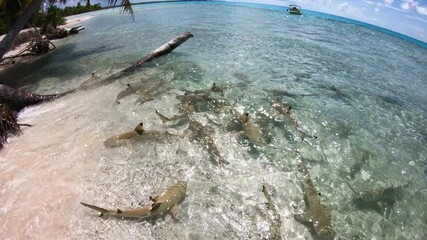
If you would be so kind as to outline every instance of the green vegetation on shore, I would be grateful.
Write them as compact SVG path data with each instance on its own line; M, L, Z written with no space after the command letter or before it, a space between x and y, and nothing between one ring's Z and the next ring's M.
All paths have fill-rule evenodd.
M49 6L43 11L41 11L41 8L32 16L30 20L27 24L27 27L33 26L45 28L49 26L55 27L65 23L65 17L68 16L102 9L101 5L97 4L91 5L89 0L85 5L81 5L79 1L76 6L71 7L59 8L53 4ZM21 10L19 9L22 7L15 4L0 4L0 17L3 21L0 21L0 35L5 34L9 31L11 27L20 15Z
M68 0L12 0L8 1L4 0L0 0L0 16L3 21L0 21L0 32L7 33L5 37L0 42L0 59L2 59L4 55L12 46L15 39L22 29L37 26L33 22L37 15L42 14L43 17L40 24L41 24L44 30L51 28L60 31L55 26L64 20L60 13L62 11L58 8L52 8L56 3L65 4ZM128 12L133 20L133 11L130 0L120 0L120 5L124 12ZM46 18L44 15L44 4L48 4L52 14L52 18ZM112 6L116 6L119 0L108 0L108 4ZM90 0L86 0L86 6L90 8ZM41 37L37 29L38 40L41 42Z
M77 6L70 7L66 7L63 9L61 9L65 17L66 16L67 16L79 14L87 12L94 11L102 9L101 5L98 3L93 5L87 4L84 6L81 5L79 1L77 4Z

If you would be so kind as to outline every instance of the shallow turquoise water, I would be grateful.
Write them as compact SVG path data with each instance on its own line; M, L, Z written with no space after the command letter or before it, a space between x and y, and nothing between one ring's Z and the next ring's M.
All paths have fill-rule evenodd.
M393 36L364 27L313 16L292 16L281 10L217 4L154 4L135 7L135 22L115 11L109 10L86 14L94 17L84 22L85 29L81 34L62 40L57 44L58 50L31 64L20 66L0 75L1 79L13 79L13 84L40 93L62 92L73 88L89 77L92 72L104 76L128 66L179 33L189 31L195 35L172 53L150 64L146 70L102 88L76 94L24 112L20 120L49 125L42 129L35 127L24 132L24 136L14 139L1 158L11 160L15 151L26 151L22 143L33 144L26 137L30 135L42 147L45 131L71 132L69 137L57 136L64 145L60 153L73 152L78 157L64 156L61 160L77 166L89 161L94 170L87 168L72 176L80 179L68 183L78 194L71 208L75 213L65 227L76 231L65 233L71 239L107 238L154 239L178 238L183 239L259 239L268 236L268 222L265 217L261 187L266 184L273 194L273 199L282 217L282 238L287 239L312 238L307 229L293 219L293 214L304 209L301 174L297 171L296 149L307 162L314 184L322 194L322 203L332 209L334 227L339 239L350 239L355 236L367 239L426 239L427 153L427 49ZM117 149L104 149L102 143L106 137L128 130L141 121L153 127L165 127L154 113L154 108L170 116L178 112L176 96L183 87L195 90L209 87L213 82L235 86L223 95L233 109L249 112L262 129L267 143L255 155L241 134L207 123L204 113L225 125L232 117L230 113L207 110L194 116L215 131L215 140L230 165L218 168L209 162L207 153L195 142L191 142L188 137L170 142L127 146ZM153 192L164 190L175 178L188 180L188 195L182 204L180 222L176 223L169 217L152 222L136 221L102 220L77 205L79 200L105 206L135 206ZM370 210L361 210L351 205L352 192L344 180L363 152L368 152L369 158L349 182L354 189L361 190L406 185L402 196L394 205L388 218ZM129 83L146 77L171 79L171 89L142 105L135 105L136 96L124 98L120 105L114 104L115 96ZM319 137L300 141L291 124L274 120L271 100L290 104L300 125L307 132ZM61 128L39 120L41 114L57 123L65 122ZM54 159L59 152L49 145L43 152ZM171 129L184 133L183 126L167 126ZM87 137L79 138L80 128ZM29 226L37 230L38 222ZM7 215L8 208L0 213ZM2 163L3 171L8 163ZM19 192L18 187L9 190Z

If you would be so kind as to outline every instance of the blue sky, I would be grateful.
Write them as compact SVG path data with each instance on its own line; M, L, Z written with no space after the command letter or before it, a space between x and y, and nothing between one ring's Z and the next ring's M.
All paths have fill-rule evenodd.
M292 1L274 0L246 0L248 1L234 0L240 2L250 2L263 3L277 5L281 5L298 4L304 9L327 13L357 20L375 25L401 33L423 41L427 43L427 0L296 0Z
M368 23L398 32L423 41L427 43L427 0L295 0L291 1L283 0L234 0L231 2L245 2L260 3L285 6L292 4L298 4L304 9L336 15L353 19ZM106 6L107 0L91 0L92 4L99 2ZM68 0L68 5L75 5L79 0ZM132 0L132 2L144 2L144 0ZM80 2L87 2L84 0L80 0Z

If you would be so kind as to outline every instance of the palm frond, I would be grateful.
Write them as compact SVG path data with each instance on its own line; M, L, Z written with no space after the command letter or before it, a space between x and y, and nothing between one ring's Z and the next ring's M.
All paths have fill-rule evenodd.
M121 0L120 2L120 6L123 7L122 10L122 12L129 12L127 13L131 14L132 19L134 19L134 15L131 2L129 1L131 0ZM111 5L116 6L118 1L119 0L108 0L108 4Z
M19 135L22 133L20 129L20 127L17 121L16 117L11 109L5 104L0 104L0 149L1 149L3 145L7 140L9 134L15 135Z

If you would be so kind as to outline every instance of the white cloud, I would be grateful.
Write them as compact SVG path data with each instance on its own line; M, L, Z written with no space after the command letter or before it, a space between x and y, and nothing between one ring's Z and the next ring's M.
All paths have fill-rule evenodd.
M403 0L403 1L400 6L402 9L407 11L410 10L410 9L415 7L415 6L419 3L413 0Z
M406 12L407 11L400 9L402 8L393 7L391 4L389 5L385 3L369 1L370 0L362 0L366 3L372 5L376 5L378 7L384 7L398 11L402 12ZM384 0L387 1L393 2L393 0Z
M388 5L391 5L392 4L394 0L384 0L384 3Z
M375 10L375 12L379 12L381 10L377 7L373 10Z
M422 15L427 15L427 7L424 7L416 5L415 8L416 12Z
M419 14L423 15L427 15L427 7L421 6L420 6L418 1L412 0L403 0L400 6L402 10L408 11L412 9L413 9Z
M405 2L401 3L401 8L404 10L409 10L410 8L410 6L408 2Z
M357 12L357 8L353 6L346 2L343 2L338 5L338 9L343 12L349 14L353 14Z

